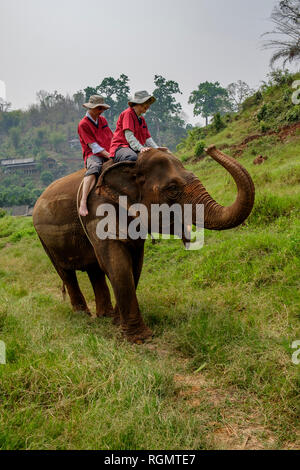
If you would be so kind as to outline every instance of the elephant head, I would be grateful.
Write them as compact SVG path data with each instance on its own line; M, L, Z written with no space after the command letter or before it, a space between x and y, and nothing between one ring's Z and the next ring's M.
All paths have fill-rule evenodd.
M128 205L139 202L145 205L150 215L151 204L166 204L171 205L175 203L182 205L187 204L192 204L193 223L195 223L197 204L204 204L204 228L215 230L224 230L233 228L241 224L250 215L254 202L255 190L253 182L249 174L239 162L217 150L215 146L210 146L206 151L210 156L224 167L232 176L236 183L238 192L235 202L231 206L225 207L218 204L209 194L198 178L191 172L185 169L180 160L172 154L153 149L140 156L137 162L122 162L105 168L98 182L96 192L98 194L104 194L111 200L117 202L119 196L125 194L128 198Z

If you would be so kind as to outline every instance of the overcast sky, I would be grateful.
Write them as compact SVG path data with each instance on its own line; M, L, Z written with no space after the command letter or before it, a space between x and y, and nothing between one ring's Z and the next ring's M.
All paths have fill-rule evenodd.
M218 81L224 86L240 79L245 81L252 87L257 87L269 71L270 51L262 51L260 35L273 28L269 18L276 0L112 0L0 0L0 79L6 84L6 99L12 103L14 109L23 108L36 101L36 92L42 89L52 92L56 90L64 94L70 94L89 85L95 86L108 76L118 77L122 72L129 76L132 91L142 89L153 91L153 78L156 73L178 82L183 93L179 99L192 122L192 107L187 104L189 94L202 81ZM0 97L4 89L0 82Z

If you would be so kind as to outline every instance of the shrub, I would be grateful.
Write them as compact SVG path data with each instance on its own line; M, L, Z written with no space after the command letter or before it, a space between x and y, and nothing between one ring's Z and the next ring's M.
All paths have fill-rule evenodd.
M290 85L293 81L293 75L287 70L277 69L268 74L269 80L269 85L272 86L281 86L285 84L289 84Z
M7 214L5 210L0 208L0 218L2 218Z
M181 161L184 162L188 161L190 157L186 154L184 154L180 156Z
M256 92L256 93L245 100L242 105L242 110L244 111L258 104L262 101L262 93L259 91Z
M54 180L54 178L53 174L49 171L45 171L43 172L42 172L40 177L43 184L48 185Z
M218 132L225 128L226 126L221 117L220 113L216 113L214 116L213 121L213 127L215 128L216 132Z
M268 112L268 108L267 104L264 104L260 109L257 115L257 118L259 122L263 121L267 116Z
M35 236L35 229L32 227L28 227L30 228L25 228L14 233L10 236L10 241L13 242L17 242L24 238L30 238L34 236Z
M20 145L21 136L21 132L19 128L18 127L14 127L10 129L9 134L11 142L15 149L18 149Z
M260 124L260 129L262 133L266 133L270 128L264 121L261 121Z
M201 157L203 153L205 148L205 144L204 141L200 141L195 145L194 152L195 156L197 157Z
M290 122L300 121L300 106L296 106L296 105L286 113L286 120Z

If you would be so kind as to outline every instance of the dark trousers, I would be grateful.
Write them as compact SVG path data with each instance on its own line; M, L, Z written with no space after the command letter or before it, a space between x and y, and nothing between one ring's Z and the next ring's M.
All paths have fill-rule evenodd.
M129 147L119 147L115 153L114 159L114 163L125 161L136 161L138 157L138 154Z

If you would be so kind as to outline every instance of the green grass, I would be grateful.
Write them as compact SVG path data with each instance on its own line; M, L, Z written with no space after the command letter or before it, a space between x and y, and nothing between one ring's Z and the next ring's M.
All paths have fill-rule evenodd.
M63 302L60 293L61 283L35 235L30 218L0 217L0 339L6 342L8 364L0 366L0 449L163 449L274 448L299 448L299 366L293 365L291 343L300 338L299 319L299 248L300 242L299 203L299 164L300 140L298 136L284 144L266 139L255 143L269 158L262 166L253 166L253 149L247 149L240 160L252 175L256 188L255 208L245 225L230 231L205 233L205 246L199 252L186 252L179 240L159 241L154 245L147 241L144 267L138 291L138 297L145 321L154 330L155 338L151 343L139 346L125 343L110 319L96 319L72 312L69 301ZM210 158L187 166L200 177L210 194L223 204L230 204L234 200L236 188L229 175ZM85 273L79 273L80 283L91 309L95 311L92 289Z
M179 143L178 147L178 154L182 162L186 162L197 157L197 146L204 141L207 147L212 144L225 148L230 154L232 150L230 147L240 144L248 135L257 136L262 135L262 137L249 143L243 151L243 153L250 153L255 156L274 148L280 141L276 134L281 127L298 123L300 118L300 105L295 105L292 101L292 96L293 92L292 83L300 78L300 72L289 76L279 84L274 78L259 91L260 99L256 100L257 92L245 101L240 112L225 116L222 118L226 127L217 133L213 125L202 128L195 128L188 132L188 136ZM274 133L271 135L263 135L269 131ZM295 134L299 136L299 129L297 129Z

